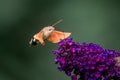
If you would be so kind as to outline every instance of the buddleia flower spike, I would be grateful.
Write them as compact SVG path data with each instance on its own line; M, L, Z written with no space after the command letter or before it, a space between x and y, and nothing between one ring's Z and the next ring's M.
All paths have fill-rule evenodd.
M58 64L58 70L61 71L65 72L66 74L67 75L71 77L71 80L120 80L120 65L118 67L118 64L120 64L120 57L120 53L119 53L114 50L105 49L98 45L93 43L88 43L90 44L85 43L81 43L81 44L77 42L72 41L72 38L66 38L66 39L59 42L58 44L59 48L57 50L53 50L53 54L54 53L56 57L55 59L55 63Z

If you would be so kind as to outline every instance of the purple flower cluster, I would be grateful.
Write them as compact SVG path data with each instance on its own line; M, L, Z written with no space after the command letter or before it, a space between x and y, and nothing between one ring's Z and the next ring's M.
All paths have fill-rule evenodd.
M103 48L98 45L92 43L88 44L84 43L80 44L72 41L72 38L68 38L64 40L63 40L58 43L59 47L58 49L53 51L53 52L56 56L55 63L60 65L58 67L59 71L63 71L69 76L71 76L71 79L74 80L120 80L120 67L116 65L117 63L116 59L115 58L120 56L120 54L114 50L103 49Z

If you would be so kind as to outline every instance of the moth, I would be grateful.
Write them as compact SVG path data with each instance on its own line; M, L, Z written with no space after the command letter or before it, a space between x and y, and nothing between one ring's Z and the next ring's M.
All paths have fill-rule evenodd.
M72 34L69 32L64 32L56 30L54 26L62 21L63 20L60 20L58 21L51 26L47 26L42 29L37 33L33 36L33 39L32 37L29 43L30 45L34 45L34 46L38 44L39 42L41 45L45 45L44 39L45 40L46 39L51 42L53 43L57 43L66 38L70 36Z

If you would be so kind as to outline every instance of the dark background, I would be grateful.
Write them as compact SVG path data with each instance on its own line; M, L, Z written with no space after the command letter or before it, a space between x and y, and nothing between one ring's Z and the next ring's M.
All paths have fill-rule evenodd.
M0 80L70 80L69 76L68 78L64 73L58 71L57 69L57 65L54 64L54 60L55 56L52 52L52 50L57 49L57 44L53 44L47 41L46 40L46 45L44 46L39 45L35 47L29 47L29 42L30 38L42 28L48 25L52 25L52 24L60 19L63 19L63 22L57 25L56 28L57 30L70 32L72 33L71 37L72 37L74 41L81 43L83 42L100 44L103 47L109 49L114 49L120 52L120 2L119 0L0 0Z

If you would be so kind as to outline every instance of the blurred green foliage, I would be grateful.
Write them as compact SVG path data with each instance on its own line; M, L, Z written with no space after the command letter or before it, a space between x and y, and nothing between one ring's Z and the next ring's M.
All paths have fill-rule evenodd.
M120 38L119 36L120 32L120 4L119 6L120 1L118 0L64 0L58 0L60 1L54 0L0 0L0 80L66 80L70 79L63 73L58 71L57 69L57 65L54 64L54 60L55 56L52 52L52 50L57 49L57 45L46 41L46 45L44 46L39 45L35 47L29 47L29 41L32 36L42 28L47 25L51 25L55 22L60 19L63 19L63 22L56 26L56 29L62 31L67 31L72 33L71 37L72 37L74 41L81 43L83 42L100 44L102 47L110 49L114 49L118 51L120 51L119 46L120 48L120 42L119 44Z

